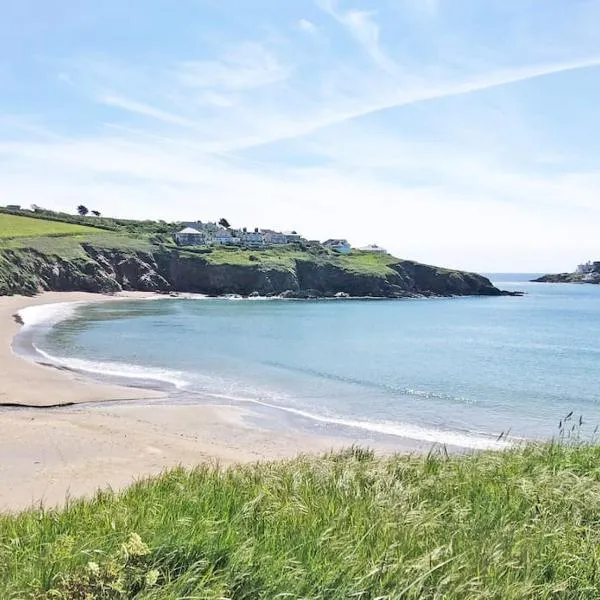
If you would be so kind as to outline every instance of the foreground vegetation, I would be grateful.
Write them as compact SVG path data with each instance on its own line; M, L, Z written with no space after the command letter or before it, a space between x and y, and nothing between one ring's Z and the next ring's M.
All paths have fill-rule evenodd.
M178 469L153 480L138 483L121 494L106 492L89 501L78 501L61 510L35 511L0 518L0 597L57 599L296 598L438 598L451 599L600 598L600 448L548 444L521 448L498 454L487 453L450 458L443 454L383 459L357 448L320 458L300 458L289 462L220 469L203 466L191 472Z

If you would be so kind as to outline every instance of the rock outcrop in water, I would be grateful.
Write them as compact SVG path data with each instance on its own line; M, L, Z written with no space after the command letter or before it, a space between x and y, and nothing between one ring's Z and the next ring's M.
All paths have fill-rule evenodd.
M353 268L352 263L343 263L336 257L297 252L281 261L263 260L254 256L245 264L211 262L210 257L200 253L158 246L149 252L101 248L82 243L80 255L75 258L66 258L32 249L0 249L0 294L34 294L41 290L102 292L107 293L123 290L194 292L212 295L232 294L249 295L284 295L288 297L401 297L475 295L499 296L506 293L494 287L488 279L476 274L440 268L406 260L391 259L385 264L371 268Z
M583 266L586 268L570 273L548 274L533 280L533 282L552 283L577 283L600 284L600 261L595 261Z

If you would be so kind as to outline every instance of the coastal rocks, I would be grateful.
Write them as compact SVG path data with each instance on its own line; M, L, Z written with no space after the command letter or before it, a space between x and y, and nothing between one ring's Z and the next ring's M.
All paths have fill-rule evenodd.
M83 245L83 248L91 259L99 267L97 275L101 278L105 277L117 283L119 289L130 291L134 290L147 292L156 291L168 291L171 287L168 281L158 273L158 266L153 255L149 253L138 253L126 254L121 251L101 250L89 245Z
M297 298L297 292L293 290L286 290L281 293L278 297L282 299L293 299Z
M418 294L425 295L451 296L462 295L483 295L496 296L503 295L502 291L495 287L486 277L473 273L450 270L406 260L402 260L393 266L399 276L403 288Z
M548 274L532 280L532 282L547 283L582 283L582 277L572 273L562 273L558 274Z
M560 274L548 274L533 280L533 282L546 283L566 283L589 284L596 285L600 284L600 273L591 273L584 275L580 273L562 273Z
M268 296L303 299L360 297L387 298L413 298L433 296L476 295L498 296L505 293L494 287L488 279L476 274L449 270L405 260L394 260L374 268L357 267L336 258L308 255L304 258L286 259L280 263L261 261L244 262L233 252L231 262L219 263L209 261L205 254L156 246L152 252L127 251L84 244L78 257L69 259L43 254L32 249L0 250L0 294L34 294L41 290L102 292L109 293L125 290L194 293L210 295Z
M182 292L195 293L202 293L210 295L239 294L245 297L256 291L261 296L274 295L288 289L295 291L300 290L295 273L291 270L278 269L265 267L257 264L211 264L201 255L196 255L184 252L173 251L156 256L161 275L170 282L172 288Z
M382 297L391 296L392 290L389 275L385 274L365 273L352 271L330 263L321 263L314 261L296 260L296 271L299 285L301 290L310 290L324 296L334 297L337 292L343 292L353 297L364 297L371 296Z
M585 283L598 285L600 282L600 261L590 261L587 263L579 266L575 272L570 273L548 274L533 280L533 282L550 283Z
M0 295L21 294L32 295L44 290L61 291L84 291L98 293L114 293L122 290L165 291L170 289L169 283L157 273L151 255L143 256L113 252L104 253L96 249L92 251L86 250L87 255L69 260L53 256L49 256L30 249L24 250L0 250Z

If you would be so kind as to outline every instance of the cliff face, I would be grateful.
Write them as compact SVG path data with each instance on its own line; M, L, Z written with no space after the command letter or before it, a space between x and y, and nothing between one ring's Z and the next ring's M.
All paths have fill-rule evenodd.
M284 293L289 296L306 297L332 296L342 294L351 296L396 297L467 295L499 295L503 293L492 285L488 279L479 275L442 269L409 261L393 261L380 270L354 270L329 260L308 255L278 264L255 262L244 264L215 264L203 255L158 248L150 253L97 248L83 243L81 257L67 259L28 249L0 249L0 294L34 294L41 290L107 292L124 290L196 292L212 295L231 294L249 295L255 293L262 295L275 295Z
M600 260L592 263L591 262L589 271L584 273L580 272L553 274L549 274L533 280L535 282L558 283L579 283L600 284Z
M83 291L109 293L123 290L166 291L170 289L170 284L159 274L153 255L142 253L126 253L115 251L102 251L90 248L84 248L87 256L70 260L37 252L32 250L0 250L0 295L22 294L31 295L43 290L62 291Z

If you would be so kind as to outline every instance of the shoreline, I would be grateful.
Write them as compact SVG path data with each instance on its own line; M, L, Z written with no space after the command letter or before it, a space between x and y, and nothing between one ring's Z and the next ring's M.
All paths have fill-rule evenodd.
M17 337L23 330L22 320L18 313L25 308L47 306L68 303L88 303L109 302L159 297L148 293L129 292L116 295L103 295L84 292L46 292L33 297L21 296L0 297L0 404L8 403L31 407L43 407L60 404L70 404L116 400L138 399L162 396L160 392L150 389L143 390L117 385L112 385L94 381L70 369L59 369L56 365L46 364L15 352L13 348Z
M112 295L72 292L46 292L33 297L15 296L0 296L0 404L9 405L0 408L0 419L4 434L0 438L0 511L17 511L42 504L47 507L62 505L69 499L89 496L104 488L122 489L135 481L177 466L193 467L201 463L230 464L288 458L304 453L323 452L352 445L351 438L309 434L294 430L271 430L257 423L250 409L223 404L169 404L169 392L100 383L74 371L40 363L14 353L12 348L14 340L23 327L14 316L26 307L77 302L102 302L159 297L163 295L134 292ZM394 448L376 444L384 452L393 452Z

